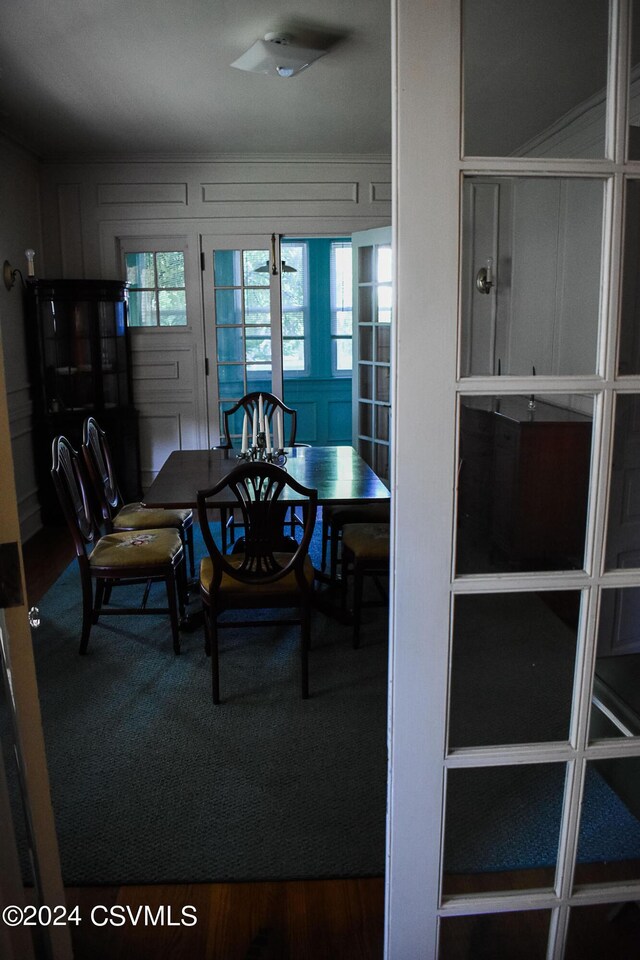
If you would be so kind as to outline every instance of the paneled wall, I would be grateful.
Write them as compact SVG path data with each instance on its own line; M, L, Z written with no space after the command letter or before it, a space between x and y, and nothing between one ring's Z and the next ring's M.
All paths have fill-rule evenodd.
M20 277L9 292L0 282L0 325L4 350L9 422L14 461L21 533L24 541L40 528L40 515L33 461L31 431L32 402L27 371L26 348L23 307ZM38 164L34 157L0 136L0 262L6 260L26 274L25 248L42 249L40 226Z
M205 446L210 442L205 369L204 309L200 265L200 237L279 233L291 236L348 236L353 231L391 222L391 163L378 158L304 160L227 158L215 160L46 164L42 171L43 231L48 275L122 277L121 248L142 239L177 238L186 247L187 327L132 332L134 400L140 415L142 482L146 488L171 449Z

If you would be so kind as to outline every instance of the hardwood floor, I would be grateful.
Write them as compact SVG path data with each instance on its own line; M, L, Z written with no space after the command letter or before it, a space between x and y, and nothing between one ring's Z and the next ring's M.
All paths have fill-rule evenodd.
M381 960L383 954L384 878L250 883L67 888L67 907L78 905L82 923L71 927L75 960L255 960ZM65 529L45 528L23 547L29 604L36 604L73 557L73 542ZM194 906L197 922L190 926L181 923L182 918L190 922L194 911L181 912L184 906ZM129 906L134 916L143 907L136 924L125 911ZM91 924L91 911L98 906L93 916L97 923ZM154 920L162 918L165 924L154 925ZM108 922L112 907L114 924Z

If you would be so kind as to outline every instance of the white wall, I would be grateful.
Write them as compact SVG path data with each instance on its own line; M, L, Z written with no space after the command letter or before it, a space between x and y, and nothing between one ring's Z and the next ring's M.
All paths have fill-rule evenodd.
M15 286L8 292L0 281L0 322L4 347L10 432L14 457L21 534L23 542L40 528L40 515L33 462L31 431L32 405L27 370L25 331L20 280L18 276ZM34 156L0 136L0 262L6 260L26 274L25 248L33 248L41 255L42 247L38 179L40 166Z

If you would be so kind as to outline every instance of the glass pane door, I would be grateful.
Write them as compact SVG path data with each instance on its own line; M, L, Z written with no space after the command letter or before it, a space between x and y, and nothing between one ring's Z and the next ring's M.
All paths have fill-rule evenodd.
M282 338L280 316L280 272L273 273L275 238L263 237L231 238L225 241L203 238L203 273L205 292L206 341L209 378L209 422L211 443L218 443L223 433L222 413L247 393L257 391L271 392L282 397ZM231 441L237 440L242 434L242 419L239 415L237 422L231 424Z

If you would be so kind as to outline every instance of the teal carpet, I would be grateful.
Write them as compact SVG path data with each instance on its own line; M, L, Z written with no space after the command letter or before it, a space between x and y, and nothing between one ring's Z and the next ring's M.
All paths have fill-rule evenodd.
M87 656L76 653L81 614L78 575L73 563L39 604L42 626L35 634L36 667L65 884L184 882L363 876L383 874L385 832L387 651L385 610L369 610L361 650L351 649L351 630L318 613L314 615L310 661L310 700L300 699L298 627L222 630L220 659L222 704L215 708L210 697L210 664L204 653L202 630L182 636L182 655L173 656L167 617L109 618L93 627Z

